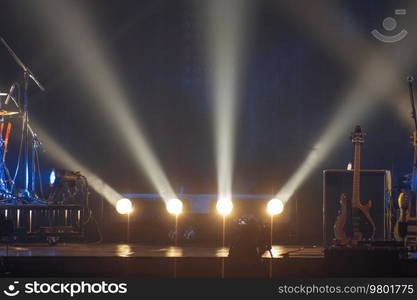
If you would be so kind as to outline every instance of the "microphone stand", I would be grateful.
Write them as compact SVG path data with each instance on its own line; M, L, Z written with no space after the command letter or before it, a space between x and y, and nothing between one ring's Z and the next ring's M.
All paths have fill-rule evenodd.
M38 171L39 180L40 194L42 198L44 197L42 185L42 179L40 174L39 163L39 151L40 151L44 152L45 150L42 143L39 138L38 136L31 127L29 123L28 125L28 129L31 135L32 139L32 155L31 184L31 190L32 194L35 194L36 188L36 171Z
M1 36L0 39L0 40L6 48L15 61L35 84L36 84L42 92L46 91L42 84L38 81L31 70L25 65L23 63L11 48L7 43Z
M41 91L45 91L45 89L39 81L34 75L30 68L25 65L1 36L0 40L6 48L11 56L20 67L23 71L24 88L23 95L23 126L24 156L24 183L23 198L25 198L29 201L33 201L38 200L35 194L35 186L34 182L29 190L29 166L30 162L29 153L29 130L31 131L29 123L29 114L28 110L29 100L29 96L28 92L29 82L31 80L36 84ZM33 156L34 152L32 154L32 160L36 159ZM32 181L34 181L33 172L32 174ZM32 140L34 137L32 134Z
M417 191L416 192L417 160L417 116L416 111L414 94L413 89L413 85L415 80L413 76L409 76L407 79L409 87L409 91L410 99L412 110L412 116L414 123L415 127L412 136L412 144L414 149L413 160L413 166L411 180L411 190L414 194L415 195ZM417 204L416 206L416 215L417 213Z
M3 192L8 192L5 178L5 174L4 161L2 160L0 160L0 190ZM3 137L3 132L4 131L0 132L0 149L1 147L0 154L3 156L4 147L3 149L4 142ZM0 119L0 123L4 124L4 118L3 115ZM0 100L0 111L2 108L2 103Z

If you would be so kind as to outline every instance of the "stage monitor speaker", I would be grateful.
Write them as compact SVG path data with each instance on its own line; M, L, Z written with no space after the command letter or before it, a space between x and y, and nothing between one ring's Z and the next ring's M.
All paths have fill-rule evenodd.
M391 225L389 221L388 206L389 197L391 189L391 178L390 171L384 170L361 170L360 185L360 198L362 203L372 200L372 206L370 209L370 214L376 225L375 240L384 240L389 238ZM352 197L353 171L349 170L341 170L333 169L323 171L323 238L324 246L330 246L335 237L333 228L340 209L340 195L343 193L347 194L349 201Z

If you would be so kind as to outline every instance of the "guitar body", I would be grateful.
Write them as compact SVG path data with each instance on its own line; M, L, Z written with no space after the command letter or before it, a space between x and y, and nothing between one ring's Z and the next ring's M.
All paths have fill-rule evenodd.
M400 241L404 240L408 233L408 223L416 218L411 217L411 211L412 207L411 202L415 203L416 199L414 192L410 191L406 191L408 192L403 192L399 194L398 201L398 205L400 210L400 214L394 227L394 236L395 240Z
M368 201L367 205L362 205L362 204L358 207L353 207L352 210L353 227L352 238L353 241L369 240L374 238L375 234L376 228L375 224L369 212L372 205L372 201Z
M348 200L346 194L342 194L340 198L340 210L338 216L334 225L334 232L335 238L338 242L339 243L344 244L348 243L349 239L349 238L346 232L346 226L348 215L347 217L348 209Z
M356 241L373 239L375 235L376 227L374 222L369 212L373 202L369 201L366 205L362 205L357 208L352 208L352 221L349 221L348 211L348 199L346 195L342 194L340 198L340 209L339 214L334 225L334 232L335 238L339 244L347 244L351 241Z
M400 241L402 241L406 235L406 232L404 232L404 225L406 221L406 216L407 206L405 202L405 195L404 193L400 193L398 197L398 205L400 210L400 214L398 218L394 227L394 236L395 240Z

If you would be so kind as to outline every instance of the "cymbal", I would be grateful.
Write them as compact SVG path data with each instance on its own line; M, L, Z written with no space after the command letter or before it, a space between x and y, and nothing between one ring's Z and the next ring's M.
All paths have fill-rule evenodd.
M13 111L9 111L2 109L0 109L0 116L9 116L18 114L20 112Z

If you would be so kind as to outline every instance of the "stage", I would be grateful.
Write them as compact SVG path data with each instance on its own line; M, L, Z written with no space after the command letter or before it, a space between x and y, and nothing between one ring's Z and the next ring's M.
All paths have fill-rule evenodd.
M45 244L24 244L7 246L3 245L0 249L1 261L1 273L3 277L125 277L188 278L192 277L207 278L235 277L272 278L306 277L351 276L357 277L368 276L386 277L393 276L417 276L417 259L399 259L394 261L384 258L373 253L370 258L363 259L340 257L334 259L325 257L323 247L295 245L274 245L272 252L275 257L271 258L268 252L264 254L261 262L255 266L246 264L245 259L238 263L232 261L227 257L229 249L218 247L207 247L185 246L180 247L134 244L66 244L62 243L52 247Z

